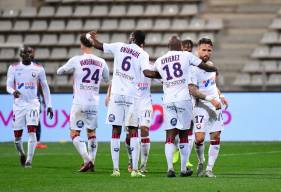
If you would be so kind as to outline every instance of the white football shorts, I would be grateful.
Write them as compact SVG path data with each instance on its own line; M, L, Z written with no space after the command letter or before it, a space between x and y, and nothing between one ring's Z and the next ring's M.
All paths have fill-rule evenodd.
M206 132L210 133L215 132L222 131L224 130L222 114L222 110L217 110L210 104L212 103L205 103L199 102L195 107L193 112L194 120L193 118L194 124L194 132Z
M98 118L98 106L96 105L83 105L73 104L71 109L70 118L70 129L73 130L81 130L84 128L92 130L96 129L98 126L98 122L97 124Z
M134 97L123 95L112 94L109 101L107 117L106 122L107 124L121 126L130 126L137 127L138 125L138 114L137 109L135 103L136 103L136 99Z
M191 100L185 100L183 101L175 102L164 104L164 118L165 130L168 130L176 128L180 130L186 130L190 129L190 125L192 118L192 104Z
M26 106L22 107L16 106L14 103L13 108L13 130L21 130L25 128L29 125L31 125L38 126L39 122L40 114L40 103L38 102L33 102Z
M143 98L138 98L136 102L137 109L139 114L138 113L139 127L144 126L149 128L150 127L152 123L152 119L153 111L151 97L147 97Z

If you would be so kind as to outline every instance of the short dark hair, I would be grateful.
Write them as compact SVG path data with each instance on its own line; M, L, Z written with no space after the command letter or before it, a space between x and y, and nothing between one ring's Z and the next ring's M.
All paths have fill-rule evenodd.
M203 37L205 38L201 38L198 42L198 44L197 42L198 46L202 45L203 44L207 44L211 46L213 46L213 43L211 39L207 38Z
M82 33L80 36L80 42L86 47L91 48L92 47L92 43L90 42L91 41L86 38L86 33Z
M189 39L184 40L182 41L182 45L188 44L192 49L193 47L193 41Z
M137 30L133 32L134 38L135 43L138 45L144 44L145 42L145 33L144 32L140 30Z

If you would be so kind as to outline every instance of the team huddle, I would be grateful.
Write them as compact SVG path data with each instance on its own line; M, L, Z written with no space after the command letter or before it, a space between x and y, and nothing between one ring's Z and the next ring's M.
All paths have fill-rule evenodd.
M109 83L110 76L108 67L104 59L94 55L92 47L113 55L114 59L112 80L109 86L105 102L108 109L106 123L112 126L111 151L113 166L112 176L120 176L119 164L120 144L120 136L123 128L127 133L126 138L126 147L129 159L128 170L132 177L144 177L147 172L147 164L150 148L149 127L151 126L153 113L150 87L152 79L159 79L163 86L163 93L164 125L166 133L165 152L167 163L167 177L176 177L173 160L173 156L179 151L181 165L180 176L184 177L192 175L192 171L187 165L194 141L198 159L197 176L215 177L212 170L219 153L220 145L220 134L223 129L222 107L228 105L227 101L216 86L217 69L210 60L213 47L212 41L207 38L200 39L197 44L197 56L190 52L193 48L187 47L176 35L172 35L168 43L169 51L158 59L152 64L149 60L149 56L145 50L145 33L138 30L131 33L128 43L103 43L98 40L98 35L95 31L80 35L80 46L83 54L70 58L65 65L61 66L57 71L57 75L62 75L72 73L74 78L73 91L73 99L70 116L70 136L75 147L83 159L83 163L79 170L80 172L95 171L95 161L98 145L96 132L98 118L99 90L101 81ZM25 167L31 167L36 144L36 137L35 133L39 120L39 103L37 95L38 84L41 84L49 117L52 118L53 114L49 87L47 83L44 68L40 65L34 62L34 50L26 45L20 50L21 62L10 66L8 71L7 86L7 91L15 97L13 108L14 117L13 124L16 148L19 154L21 164ZM207 166L204 172L204 142L206 133L210 133L210 143ZM22 130L27 126L29 135L27 156L24 151L22 141ZM81 139L80 134L83 129L87 130L88 140L87 144ZM194 132L195 141L192 140ZM139 140L139 129L140 131L140 143Z

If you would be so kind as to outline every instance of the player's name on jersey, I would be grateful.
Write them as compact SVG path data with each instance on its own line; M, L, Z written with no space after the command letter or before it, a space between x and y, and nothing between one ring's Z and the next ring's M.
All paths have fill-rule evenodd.
M122 52L130 54L135 57L138 58L139 56L141 54L133 49L126 47L121 47L120 52Z
M81 66L88 65L93 65L97 66L102 67L102 63L99 61L92 59L83 59L85 60L81 60L80 63Z
M172 55L168 57L163 57L165 58L161 59L161 64L164 64L176 61L179 61L179 57L180 59L179 55Z

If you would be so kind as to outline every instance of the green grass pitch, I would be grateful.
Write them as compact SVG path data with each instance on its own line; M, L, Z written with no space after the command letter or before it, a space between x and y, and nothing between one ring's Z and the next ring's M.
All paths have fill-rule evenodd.
M120 159L121 177L111 177L112 167L112 163L110 153L109 143L99 143L99 147L96 162L96 172L80 173L77 171L82 161L71 143L49 143L47 149L37 149L33 163L33 169L25 169L19 166L18 156L13 143L0 143L0 191L7 192L20 192L24 191L29 192L96 192L109 191L113 192L160 191L179 192L183 191L230 192L240 192L245 191L254 192L261 191L265 192L272 191L281 192L281 142L223 142L221 148L220 155L214 169L217 178L198 178L195 176L184 178L179 177L179 162L175 167L177 174L177 178L166 178L166 160L164 154L164 143L152 143L149 159L148 172L146 178L131 178L127 170L127 157L123 142L122 145ZM197 165L196 156L193 150L191 158L191 162ZM208 146L206 146L206 153L208 150Z

